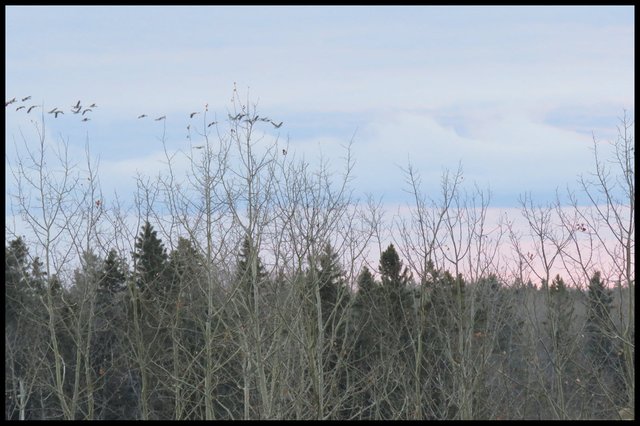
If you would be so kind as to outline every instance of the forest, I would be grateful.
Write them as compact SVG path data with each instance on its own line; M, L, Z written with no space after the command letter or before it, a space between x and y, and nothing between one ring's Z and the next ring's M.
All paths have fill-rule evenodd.
M380 199L355 194L352 173L354 161L347 144L343 164L310 165L277 140L267 147L256 131L260 115L255 106L234 103L227 126L201 128L202 146L183 153L189 167L185 177L178 172L176 156L166 151L166 170L157 177L138 176L132 204L101 193L98 166L89 154L82 162L68 157L63 141L49 141L44 131L22 141L28 154L8 161L15 191L6 195L12 212L26 224L25 236L5 224L5 419L111 420L282 419L428 419L432 420L597 419L634 419L635 164L633 122L626 112L620 119L615 141L593 141L593 169L579 177L563 199L541 205L525 193L520 200L524 231L507 220L489 222L490 191L464 185L462 168L442 174L439 195L425 193L418 168L410 163L404 171L409 199L403 214L389 218Z

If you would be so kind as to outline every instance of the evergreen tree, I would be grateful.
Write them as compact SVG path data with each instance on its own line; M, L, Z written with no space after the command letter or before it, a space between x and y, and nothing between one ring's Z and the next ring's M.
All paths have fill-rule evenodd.
M319 257L317 278L318 282L321 301L321 306L323 321L326 329L329 319L339 319L347 303L347 294L345 284L344 274L339 261L337 253L334 252L330 244L326 244L323 251Z
M364 266L361 272L358 276L357 280L358 290L359 293L364 294L370 293L376 285L375 280L372 274L367 266Z
M35 355L50 352L47 327L43 327L48 317L35 293L34 280L31 274L32 264L29 260L28 247L22 238L18 237L5 248L5 420L19 420L22 415L26 419L36 419L44 410L35 411L39 407L44 407L34 394L38 392L49 392L49 377L43 371L41 358ZM24 396L22 389L26 386L28 393ZM29 391L30 382L34 387ZM26 406L20 405L24 401Z
M588 335L588 352L594 361L597 368L603 368L609 366L613 360L614 343L610 334L613 331L611 318L612 298L611 291L606 288L599 271L596 271L590 281L588 289L588 312L586 328Z
M28 257L28 249L22 238L18 237L17 239L11 241L5 249L5 318L7 322L16 317L20 312L24 310L25 299L29 297L29 283L30 279Z
M426 383L424 389L429 404L425 404L424 417L434 419L448 419L452 417L450 399L447 395L454 394L453 381L453 372L456 367L452 358L457 358L456 345L458 333L457 318L459 309L456 300L457 292L456 279L447 271L433 270L426 286L429 295L426 310L426 324L423 336L423 344L425 348L422 365L429 366Z
M326 398L325 411L337 411L335 416L339 417L344 409L343 404L338 404L346 389L347 376L344 362L340 363L347 355L341 351L346 344L346 318L349 295L345 285L344 273L340 264L338 255L333 249L331 245L327 243L316 259L310 259L310 269L307 274L307 320L310 327L310 335L315 345L322 345L322 369L324 376L324 394ZM318 306L317 294L319 297L322 334L317 334Z
M406 266L403 270L403 265L393 244L390 244L386 250L380 255L379 270L383 287L387 287L393 289L404 288L410 282L410 275Z
M394 246L390 244L386 250L380 255L379 270L381 277L380 296L373 298L377 301L375 314L373 320L379 334L377 351L378 358L375 362L381 369L385 366L391 366L393 373L385 379L385 387L406 389L408 382L403 377L410 375L415 364L413 345L415 340L412 335L415 323L415 311L413 290L409 287L411 278L408 269L404 267ZM384 419L390 419L398 416L406 402L401 392L397 392L389 394L379 394L373 398L382 398L376 410L376 417Z
M145 222L135 243L135 249L132 254L134 261L134 274L136 286L139 291L132 294L132 313L134 317L132 323L135 339L140 378L146 392L141 401L150 419L170 419L170 411L173 404L171 387L173 383L166 377L172 371L170 346L170 322L175 301L172 297L171 277L166 249L149 222Z
M552 337L555 341L557 345L562 345L567 342L571 334L571 328L574 321L574 308L570 293L559 274L553 280L549 289L550 293L549 320L555 322L555 333Z
M99 283L100 290L113 294L118 293L126 289L126 262L117 253L116 249L111 249L103 263L102 272L102 276Z
M31 286L37 294L43 294L47 287L47 273L44 269L44 265L39 257L35 257L31 263L31 268L30 275L31 277L30 282ZM60 294L61 288L59 284L59 281L54 279L50 284L54 294Z
M127 355L126 316L124 302L127 295L125 291L127 287L127 262L119 255L115 249L111 249L104 260L100 262L96 273L98 281L98 290L94 320L94 330L91 347L91 361L98 385L94 394L96 409L96 419L103 420L123 420L135 417L135 404L136 400L129 376Z
M135 250L132 254L135 266L136 284L143 294L151 290L157 291L166 285L166 274L168 257L164 246L161 240L157 237L157 233L149 222L145 222L138 237L136 239Z
M192 242L188 239L181 237L179 237L177 246L171 253L169 257L172 272L175 278L187 278L191 275L202 271L205 261L203 257L194 246Z
M381 276L382 292L384 299L381 303L383 311L387 313L386 321L391 325L394 334L399 334L399 332L407 332L409 326L408 321L411 315L412 309L413 298L408 288L408 284L411 278L407 268L404 267L392 243L381 255L379 263L379 271ZM405 339L409 336L404 336Z
M351 353L349 363L351 367L349 377L351 383L350 387L353 396L348 402L352 407L352 412L365 419L373 418L373 390L371 385L373 376L372 366L380 356L379 329L380 325L376 306L380 298L380 286L369 269L365 266L357 277L358 290L352 312L354 320L350 334L355 336L354 349ZM348 413L347 418L352 417Z

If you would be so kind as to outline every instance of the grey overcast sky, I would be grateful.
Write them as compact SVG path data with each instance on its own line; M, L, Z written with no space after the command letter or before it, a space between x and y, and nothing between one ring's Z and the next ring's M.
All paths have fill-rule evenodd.
M243 98L258 103L259 112L285 124L279 129L264 126L265 137L288 141L291 154L313 161L321 154L336 163L345 155L341 147L353 138L356 163L354 187L358 193L370 192L390 203L404 202L402 169L410 161L422 175L426 191L436 191L442 171L462 165L466 180L492 189L494 206L516 206L519 194L529 190L543 202L552 198L556 187L562 187L591 168L592 131L598 139L611 139L623 110L634 112L634 9L630 6L504 7L366 6L264 6L177 6L62 7L6 6L5 100L16 97L19 101L6 107L6 163L15 157L14 141L36 141L32 120L41 118L41 107L27 114L30 105L65 111L57 118L45 113L47 135L53 140L65 139L78 160L83 159L85 142L90 145L92 155L100 157L100 180L107 198L115 191L124 198L133 193L135 172L153 176L163 167L163 147L159 141L165 124L167 149L187 151L199 138L186 139L188 125L203 127L202 119L189 120L189 112L209 109L209 118L226 119L234 84ZM80 99L85 107L96 102L85 123L69 110ZM152 120L166 114L166 123Z

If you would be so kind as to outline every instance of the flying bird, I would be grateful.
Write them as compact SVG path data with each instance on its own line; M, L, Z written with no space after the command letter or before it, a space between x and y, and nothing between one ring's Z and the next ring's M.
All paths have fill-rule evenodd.
M71 107L73 107L74 108L78 108L79 110L80 106L80 100L78 100L77 104Z
M57 111L57 107L56 107L47 113L51 114L54 113Z
M196 115L200 113L198 112L193 112L191 113L190 114L190 118L192 118Z
M89 112L93 110L89 108L85 109L82 113L83 116L86 112Z
M207 125L207 127L211 127L213 125L218 123L215 121L212 122Z
M148 116L146 114L142 114L140 115L136 118L140 119Z
M6 102L5 106L7 106L15 102L16 102L16 98L14 96L14 98Z
M38 105L34 105L30 107L27 111L27 113L30 113L31 110L38 107Z
M28 96L24 98L23 97L21 101L23 102L27 100L31 99L31 96Z
M81 109L80 107L76 109L72 108L72 111L75 115L76 114L80 113Z
M18 107L17 106L16 111L17 111L23 108L27 108L23 105Z
M94 103L93 103L88 107L91 108L97 108L97 105Z
M155 119L155 121L159 121L167 118L165 117L167 116L162 116L160 117Z
M82 121L86 121L84 122L91 120L87 117L86 117L82 119Z
M283 155L286 155L287 153L287 152L284 148L282 151Z
M202 145L198 146L194 146L195 149L202 149L205 147Z
M272 125L276 128L280 128L282 126L283 122L281 122L278 124L274 123L276 122L271 121Z
M59 114L64 114L64 112L62 111L55 111L54 113L56 119L58 115Z

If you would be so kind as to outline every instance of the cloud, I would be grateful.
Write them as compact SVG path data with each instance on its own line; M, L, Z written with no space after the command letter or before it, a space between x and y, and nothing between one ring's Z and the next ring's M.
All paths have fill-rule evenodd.
M80 98L100 104L89 125L80 126L65 116L48 124L78 146L88 141L105 162L147 157L158 148L157 138L166 130L165 140L171 149L184 149L186 130L189 112L203 109L207 102L212 119L225 120L235 81L242 102L259 103L260 112L287 123L277 134L290 140L292 151L308 152L308 159L319 155L306 147L320 145L327 156L338 157L355 131L356 181L362 190L379 190L395 198L402 196L403 179L398 169L410 159L419 167L427 182L437 182L443 168L455 168L461 159L468 178L491 185L502 202L510 202L519 187L549 191L584 169L585 159L582 149L591 126L602 133L608 125L603 120L633 106L633 8L543 8L351 7L339 8L131 7L67 8L13 7L7 8L7 89L9 96L30 94L40 102L66 109ZM25 117L7 112L6 138L10 140ZM143 112L151 117L168 115L163 125L135 118Z
M482 188L490 187L498 203L516 202L518 195L527 191L536 191L545 199L553 198L555 189L574 182L578 174L587 170L591 163L590 139L584 135L547 125L516 113L500 112L472 114L468 117L458 117L456 124L440 121L432 113L404 112L395 111L370 122L358 136L354 149L358 165L355 172L367 190L381 189L389 193L393 200L401 196L404 180L400 168L406 168L409 161L422 176L426 190L431 192L438 189L442 172L446 170L455 171L461 161L466 180L477 182ZM463 134L456 128L464 128Z

